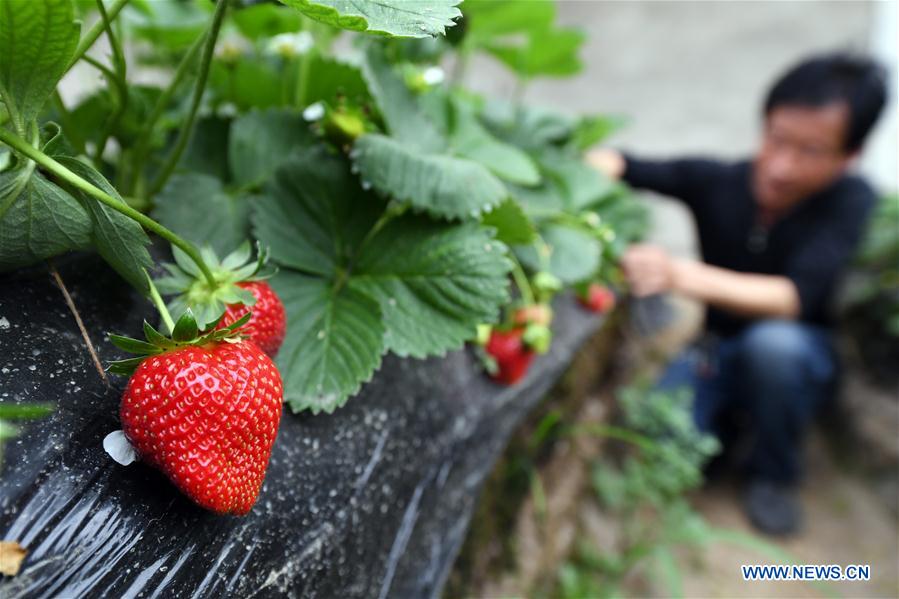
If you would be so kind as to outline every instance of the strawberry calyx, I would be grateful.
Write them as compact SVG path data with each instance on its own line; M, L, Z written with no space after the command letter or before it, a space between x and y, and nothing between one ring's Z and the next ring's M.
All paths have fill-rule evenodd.
M257 242L257 258L252 260L252 248L249 242L244 242L239 248L221 260L210 247L201 248L201 255L213 274L216 284L213 288L196 266L179 248L173 248L175 263L167 263L163 265L169 274L156 280L155 283L161 293L174 296L166 306L172 314L185 313L188 309L192 310L199 329L204 330L217 323L224 313L227 305L240 304L250 307L256 303L256 297L248 290L242 288L237 284L252 281L260 281L275 275L276 269L268 266L269 250Z
M246 337L238 330L245 325L252 316L249 311L229 326L219 329L214 329L221 317L207 329L201 329L192 311L188 308L176 322L171 336L165 336L145 320L143 326L145 341L110 333L107 338L118 348L138 356L111 362L106 370L113 374L130 376L142 361L149 357L191 346L203 346L214 343L235 341Z

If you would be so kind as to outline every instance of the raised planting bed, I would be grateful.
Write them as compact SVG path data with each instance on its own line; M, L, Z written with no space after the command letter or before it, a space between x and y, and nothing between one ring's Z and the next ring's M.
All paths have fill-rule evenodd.
M103 436L119 427L117 410L125 378L113 377L108 388L97 373L61 293L44 267L0 276L0 395L5 403L50 402L57 406L50 416L24 425L22 435L6 444L0 494L0 539L18 542L29 551L18 576L0 580L0 596L9 599L20 597L425 597L438 596L462 542L482 484L515 429L562 374L583 342L598 329L602 319L583 311L569 295L556 299L553 350L537 358L524 381L513 387L496 386L479 370L477 359L467 350L421 361L391 356L355 399L331 415L284 414L259 502L246 518L217 516L192 504L158 472L138 462L123 468L102 450ZM57 264L104 363L122 355L103 339L107 331L138 333L143 318L154 319L150 306L94 255L75 255Z

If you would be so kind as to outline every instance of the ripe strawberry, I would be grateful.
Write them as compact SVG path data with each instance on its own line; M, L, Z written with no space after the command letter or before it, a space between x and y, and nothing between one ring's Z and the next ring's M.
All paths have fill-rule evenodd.
M552 310L547 304L532 304L523 306L514 311L512 318L513 323L517 325L527 325L531 324L547 326L551 323L553 315Z
M241 331L247 335L267 354L272 358L276 355L284 339L286 330L286 319L284 305L266 281L248 281L237 283L238 287L250 291L256 300L251 309L251 317ZM247 306L240 304L227 304L222 318L217 328L223 328L235 322L242 316L248 312Z
M580 303L591 311L598 313L606 313L614 308L616 301L614 292L607 287L598 283L591 283L587 289L586 296L578 296Z
M144 461L160 470L183 492L200 506L221 514L243 515L250 511L261 488L280 419L283 392L280 374L270 358L250 339L242 338L234 332L248 321L248 314L230 326L198 336L196 322L188 310L177 323L171 339L164 337L145 322L146 342L110 335L110 339L120 348L146 355L112 364L110 371L122 374L133 371L122 398L120 415L124 434Z
M253 315L243 332L248 335L272 358L276 355L284 339L286 328L285 310L282 302L268 284L263 280L275 273L272 269L265 269L268 255L264 248L258 247L258 258L251 262L251 249L249 243L244 243L239 249L221 260L207 247L201 252L217 283L213 289L189 258L177 248L173 249L176 264L165 264L170 276L161 278L156 281L157 288L164 294L177 294L169 303L169 312L179 314L190 308L195 315L201 329L205 328L218 321L221 326L228 326L250 311Z
M497 368L495 373L491 373L492 378L507 385L512 385L524 377L534 357L535 353L527 347L522 338L524 330L520 328L515 328L507 331L493 330L484 350L495 360Z

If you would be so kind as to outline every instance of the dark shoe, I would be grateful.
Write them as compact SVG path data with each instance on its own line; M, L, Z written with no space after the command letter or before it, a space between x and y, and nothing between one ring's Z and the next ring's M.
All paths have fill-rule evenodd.
M756 528L768 534L775 535L786 535L794 533L800 529L802 517L801 509L793 490L788 487L770 481L756 480L750 483L746 492L744 500L744 506L750 520Z

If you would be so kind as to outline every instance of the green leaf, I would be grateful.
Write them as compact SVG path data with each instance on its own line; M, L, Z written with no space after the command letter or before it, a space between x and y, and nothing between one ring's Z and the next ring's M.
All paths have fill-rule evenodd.
M258 198L242 194L236 196L225 191L217 178L201 174L175 175L155 198L156 206L152 216L159 222L179 235L200 246L208 245L220 256L235 250L248 236L250 207Z
M476 324L497 321L499 307L508 301L507 277L511 264L505 256L506 246L492 239L489 232L475 223L448 225L432 221L421 216L409 215L391 221L365 246L351 275L351 287L378 299L386 327L385 341L388 349L400 355L421 358L458 348L475 334Z
M244 56L235 64L226 64L220 61L214 62L210 70L209 84L224 101L233 102L239 110L248 110L252 108L265 108L282 104L283 86L282 75L275 66L261 57Z
M534 225L517 202L511 199L507 199L496 208L482 216L482 224L495 228L497 240L509 245L528 244L536 238L536 230Z
M532 187L540 183L541 177L536 164L525 152L510 144L500 141L487 131L478 121L471 109L460 102L454 102L455 126L451 135L452 152L456 155L467 158L483 165L499 177L509 182Z
M542 239L550 246L549 271L567 285L573 284L591 277L600 266L601 254L601 245L590 233L571 227L555 224L548 224L541 228ZM535 249L531 246L516 248L516 252L521 260L532 270L542 270L542 264Z
M293 149L310 145L317 141L299 112L282 109L269 109L263 111L255 110L237 119L232 126L229 143L229 162L235 182L243 187L256 186L264 182L288 156Z
M447 142L434 124L421 108L416 97L408 88L405 82L386 59L383 48L379 45L370 44L366 53L362 71L371 93L378 105L385 121L388 130L392 137L404 143L407 147L428 153L440 152L446 150Z
M228 150L232 120L213 116L196 120L194 132L179 164L178 171L187 174L202 174L214 177L226 182L231 180L231 173L228 160Z
M190 46L206 28L212 11L214 7L213 3L199 2L148 1L142 4L142 10L127 10L123 12L122 20L128 27L129 33L148 42L156 49L163 49L171 51L182 50Z
M347 398L358 391L362 383L369 380L380 364L384 340L384 333L378 303L346 286L335 292L331 281L282 271L272 281L272 285L284 304L288 320L288 335L280 350L276 362L284 378L285 400L295 412L309 409L315 412L332 412L345 403Z
M82 202L93 222L91 237L94 246L107 263L111 266L136 289L144 295L149 295L149 287L145 271L153 266L153 262L147 249L150 241L143 229L137 222L82 192L78 192ZM59 156L56 161L102 190L123 204L124 202L115 189L102 175L91 167L74 158Z
M285 7L271 4L257 4L233 12L231 18L241 33L248 38L252 40L271 37L283 33L299 31L302 26L301 16L296 12Z
M383 210L385 203L372 194L364 192L350 175L347 162L319 145L295 152L280 168L266 191L266 196L256 204L252 217L255 236L269 245L272 259L284 266L304 272L331 277L347 264L361 241Z
M70 0L7 0L0 3L0 91L0 97L4 101L19 135L28 138L30 124L37 116L65 72L79 40L80 25L74 22L73 8Z
M538 161L546 176L553 179L557 184L564 198L566 207L571 212L578 212L594 204L604 196L613 191L615 183L584 162L579 155L552 149L546 149L538 155Z
M25 166L0 173L0 271L5 271L35 263L73 249L84 249L90 245L92 227L90 215L82 204L67 192L49 181L41 174L33 170L33 162Z
M439 218L456 219L476 218L483 212L496 206L509 195L504 185L482 165L467 159L438 154L425 154L396 139L377 134L366 134L357 139L353 153L354 162L364 182L370 183L376 190Z
M353 0L279 0L283 3L300 10L307 16L332 26L349 30L403 37L421 37L434 36L445 33L445 28L454 25L454 20L462 15L456 6L462 0L416 0L412 3L408 0L371 0L364 2Z
M305 91L305 101L310 104L319 101L324 101L335 107L341 99L346 99L355 104L363 105L371 100L368 88L360 68L331 57L314 54L311 58L309 66L309 74Z
M524 78L533 78L539 76L566 77L576 74L582 70L583 66L577 54L586 39L583 32L573 29L550 29L533 36L526 44L521 44L514 40L510 42L496 41L485 46L485 50L491 54L520 76Z
M29 420L39 418L50 414L54 408L53 404L47 403L30 403L22 404L0 403L0 418L10 420Z

